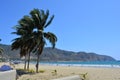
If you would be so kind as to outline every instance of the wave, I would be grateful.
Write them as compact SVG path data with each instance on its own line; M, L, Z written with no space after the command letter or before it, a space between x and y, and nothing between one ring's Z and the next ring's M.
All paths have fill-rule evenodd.
M101 67L112 68L120 68L120 62L114 61L100 62L96 61L90 62L85 62L71 61L63 61L55 62L51 62L47 61L49 62L46 61L44 62L40 62L41 65L46 65L59 66L70 66L83 67L97 67L101 68L99 67L103 68ZM31 62L34 64L35 64L35 62Z

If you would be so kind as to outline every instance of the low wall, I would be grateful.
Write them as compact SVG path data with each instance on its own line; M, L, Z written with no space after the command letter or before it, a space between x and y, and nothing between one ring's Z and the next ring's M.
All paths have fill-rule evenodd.
M75 76L62 77L64 78L52 79L53 80L82 80L79 75L74 75Z
M8 71L0 71L0 80L16 80L16 70L10 70Z

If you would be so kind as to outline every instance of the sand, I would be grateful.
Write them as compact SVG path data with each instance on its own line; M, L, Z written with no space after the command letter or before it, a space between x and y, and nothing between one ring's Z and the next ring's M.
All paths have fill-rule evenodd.
M39 68L39 70L44 71L43 73L25 74L21 76L19 76L18 80L49 80L53 79L58 78L69 76L76 75L80 75L80 77L84 77L81 75L87 73L86 78L86 80L120 80L120 68L106 68L90 67L81 67L65 66L56 66L44 65L40 65ZM15 65L15 69L20 69L22 68L23 70L23 64L17 64L19 65ZM35 65L31 64L30 65L30 69L35 70ZM3 63L1 63L0 64L0 65L4 65L3 64ZM4 63L5 64L9 64L8 63ZM56 74L55 72L56 69Z

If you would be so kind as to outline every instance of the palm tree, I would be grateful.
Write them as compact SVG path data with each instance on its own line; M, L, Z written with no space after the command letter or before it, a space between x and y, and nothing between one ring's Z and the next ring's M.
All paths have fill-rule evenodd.
M14 42L12 44L12 50L16 50L20 49L20 57L21 57L25 56L25 61L24 70L26 70L26 61L27 63L26 57L27 57L26 54L27 56L27 51L24 45L23 46L23 41L25 41L20 38L17 38L13 40Z
M4 50L2 49L4 48L0 48L0 55L3 55Z
M29 41L31 41L31 34L33 30L34 24L30 24L33 22L31 22L32 20L29 16L25 16L21 19L20 19L19 23L20 24L14 27L16 31L17 32L13 32L13 34L18 34L16 35L21 36L13 40L12 46L12 50L16 49L20 49L20 55L21 57L25 56L25 64L24 68L26 71L26 58L28 54L28 63L27 70L29 70L29 65L30 57L30 53L32 50L33 46L30 44L33 43Z
M46 40L50 40L49 41L54 49L55 45L55 44L57 40L57 37L55 36L56 35L50 32L44 32L44 29L50 25L54 17L54 15L51 16L50 20L47 20L49 15L49 10L46 11L46 14L43 10L35 9L31 11L30 14L32 18L34 21L36 31L34 32L33 33L35 42L37 43L35 47L36 47L35 50L35 51L37 54L37 59L36 68L36 72L38 72L39 65L40 55L41 55L46 43Z
M4 49L0 47L0 54L3 58L3 55ZM1 38L0 40L1 42Z
M46 43L46 40L50 40L49 41L54 49L55 45L55 44L57 40L57 39L56 35L50 32L44 32L44 29L50 25L54 17L54 15L49 19L51 20L47 20L49 15L49 10L46 11L46 13L42 10L37 9L33 9L30 13L30 16L25 16L19 21L19 25L15 26L16 32L14 32L12 33L17 34L17 35L21 37L17 38L16 38L12 44L12 48L15 49L21 49L21 54L20 52L20 54L24 56L28 54L29 58L28 56L29 60L28 58L28 64L29 66L30 54L31 52L36 53L37 57L36 70L37 73L38 71L39 63L40 55L41 55ZM27 52L23 53L22 52L23 51L25 50L28 52L26 53Z

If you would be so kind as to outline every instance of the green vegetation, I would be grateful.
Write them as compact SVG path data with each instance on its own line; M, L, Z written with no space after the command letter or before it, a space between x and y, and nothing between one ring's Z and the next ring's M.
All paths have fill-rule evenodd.
M0 63L3 59L2 60L4 49L0 47L0 54L1 56ZM1 42L1 38L0 40Z
M35 73L35 70L33 69L28 69L30 70L26 70L26 71L31 73ZM39 70L39 73L44 73L46 71L44 70ZM19 70L24 71L24 69L18 68L20 69L16 69Z
M57 70L56 69L51 72L53 76L57 75Z
M0 48L0 54L1 56L4 51L3 48Z
M29 71L27 72L34 73L35 73L35 70L33 69L29 69Z
M46 70L40 70L37 72L42 73L46 72L44 71Z
M84 73L86 74L80 74L82 78L82 80L86 80L87 78L87 74L89 73Z
M12 33L13 34L15 34L19 36L19 37L14 39L12 45L12 50L16 50L20 49L20 56L23 57L24 55L25 59L25 64L24 69L26 69L26 64L28 61L27 70L29 70L30 52L31 53L35 53L37 56L36 71L38 73L39 62L40 56L41 55L43 50L46 43L46 40L48 40L51 44L54 49L55 45L55 44L57 40L57 37L55 36L56 35L50 32L44 32L44 29L48 27L51 23L54 17L54 15L51 16L50 20L47 20L49 16L49 10L48 10L45 12L44 10L34 9L31 12L30 10L30 15L26 16L25 16L21 19L19 20L18 25L13 28L17 31Z

